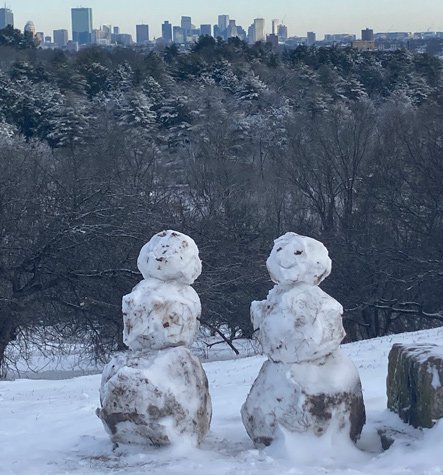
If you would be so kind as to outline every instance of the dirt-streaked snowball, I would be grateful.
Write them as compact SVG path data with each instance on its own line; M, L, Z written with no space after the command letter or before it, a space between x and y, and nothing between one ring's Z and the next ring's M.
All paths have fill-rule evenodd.
M164 281L174 281L183 284L191 285L198 277L201 273L202 267L200 258L198 248L193 239L186 235L172 230L167 230L154 235L148 243L141 250L137 262L138 267L144 278L144 279L155 278Z

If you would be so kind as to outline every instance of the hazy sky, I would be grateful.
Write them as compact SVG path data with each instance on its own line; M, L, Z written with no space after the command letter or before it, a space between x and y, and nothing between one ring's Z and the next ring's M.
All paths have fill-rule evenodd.
M119 25L122 32L135 34L135 23L146 23L150 25L151 37L160 35L162 21L166 19L175 24L179 24L181 15L192 16L193 23L198 26L202 23L216 23L218 14L228 14L246 29L254 18L265 18L268 32L273 18L283 19L291 35L303 36L308 31L315 31L320 39L327 33L359 33L362 28L370 27L377 31L443 31L443 0L203 0L33 0L7 0L7 6L13 10L16 27L22 29L27 20L33 20L37 30L52 36L52 29L67 28L70 32L70 8L82 6L93 8L93 21L95 29L104 24ZM3 7L5 0L0 0Z

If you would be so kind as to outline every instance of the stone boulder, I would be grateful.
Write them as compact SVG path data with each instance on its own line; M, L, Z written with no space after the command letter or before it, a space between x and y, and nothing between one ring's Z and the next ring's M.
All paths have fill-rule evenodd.
M387 383L388 408L397 413L403 421L415 427L431 428L437 419L443 418L443 347L429 344L406 345L396 344L390 350Z
M115 356L104 369L100 393L101 409L97 409L97 413L114 443L146 444L160 446L175 442L185 436L199 445L209 429L212 412L207 378L199 360L191 354L189 349L182 346L161 351L143 352L129 352Z

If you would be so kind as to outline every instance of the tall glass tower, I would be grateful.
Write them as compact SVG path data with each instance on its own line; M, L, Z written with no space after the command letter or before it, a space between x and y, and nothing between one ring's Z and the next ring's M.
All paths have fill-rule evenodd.
M71 8L72 30L72 40L81 44L91 44L92 24L92 8Z
M162 36L165 43L168 44L172 42L172 24L169 23L169 21L165 21L162 25Z
M188 42L191 36L192 26L192 21L191 17L187 16L182 16L181 19L181 28L183 29L184 41L184 42Z
M229 22L229 15L219 15L218 18L218 27L222 32L226 30L228 26Z
M149 25L145 24L138 24L140 25L136 25L136 43L139 44L145 44L149 42Z
M255 37L255 42L261 41L265 41L266 37L265 36L265 20L261 18L256 18L258 19L254 19Z
M12 10L11 10L7 8L0 8L0 29L4 29L5 28L9 25L13 27L14 25L14 19Z

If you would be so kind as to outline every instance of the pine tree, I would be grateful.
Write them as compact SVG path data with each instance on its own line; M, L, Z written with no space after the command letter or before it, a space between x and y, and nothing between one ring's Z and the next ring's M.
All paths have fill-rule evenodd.
M152 103L146 95L139 91L131 91L125 95L123 99L120 102L117 112L119 124L125 127L132 127L148 129L155 123L156 114L152 109Z
M261 81L259 77L252 72L250 72L246 77L241 80L237 88L236 92L236 96L242 101L255 101L259 100L262 94L267 90L267 86Z
M52 148L68 148L72 150L78 145L86 144L91 118L85 105L68 105L61 102L56 104L49 110L48 131L46 135L46 139Z

